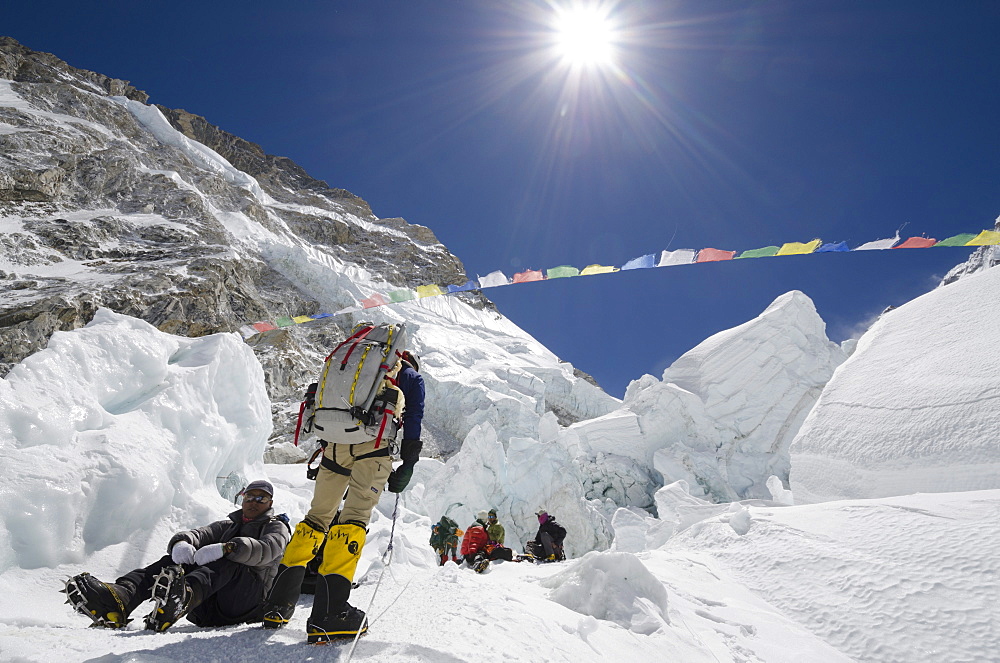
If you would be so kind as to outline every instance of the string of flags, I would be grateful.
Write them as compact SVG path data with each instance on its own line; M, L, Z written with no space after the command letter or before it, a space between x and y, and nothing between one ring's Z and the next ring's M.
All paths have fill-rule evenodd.
M619 267L594 264L580 269L567 265L541 270L525 270L509 277L499 270L460 285L441 286L437 284L420 285L414 288L402 288L383 293L375 293L356 304L331 313L280 317L273 321L262 321L242 326L239 331L245 340L260 333L356 312L371 308L425 298L530 282L611 273L622 271L741 259L837 252L942 247L972 247L1000 245L1000 231L984 230L978 234L962 233L943 240L913 236L901 242L899 235L889 238L871 241L852 248L846 242L824 243L818 238L808 242L791 242L778 246L768 246L739 252L712 248L667 250L634 258Z

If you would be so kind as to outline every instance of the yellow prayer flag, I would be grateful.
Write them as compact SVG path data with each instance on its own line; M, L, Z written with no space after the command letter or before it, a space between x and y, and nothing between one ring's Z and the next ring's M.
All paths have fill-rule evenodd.
M300 324L306 322L312 321L314 319L310 316L296 316L292 318L295 323Z
M436 296L446 294L438 285L434 284L432 285L422 285L415 288L418 298Z
M965 244L965 246L975 246L1000 245L1000 232L995 231L983 230L980 234Z
M610 273L619 271L619 268L611 266L605 266L594 264L586 267L580 272L580 275L588 275Z
M821 245L821 239L815 239L808 243L792 242L783 244L775 255L778 256L790 255L809 254L815 252L817 248Z

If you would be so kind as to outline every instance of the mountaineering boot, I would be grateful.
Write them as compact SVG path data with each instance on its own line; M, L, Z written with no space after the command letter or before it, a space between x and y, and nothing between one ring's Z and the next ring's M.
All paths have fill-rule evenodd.
M129 605L136 589L128 583L117 584L105 583L85 572L67 580L64 592L67 594L67 603L71 604L76 611L92 619L94 627L115 628L124 628L128 622Z
M480 553L474 560L472 566L476 573L482 573L486 571L489 566L490 560L488 556Z
M347 602L351 589L351 582L342 576L334 574L320 576L317 581L313 610L307 623L307 635L309 644L323 644L343 638L353 638L359 633L364 634L368 627L365 612L352 606Z
M294 612L296 604L301 593L301 587L306 571L307 564L315 558L327 535L325 531L311 524L307 519L297 524L291 539L287 545L269 594L264 604L263 628L268 629L279 629L286 625Z
M295 566L291 567L281 564L269 594L264 604L263 629L278 629L284 627L293 615L301 591L301 587L306 571L306 566Z
M353 521L333 526L328 533L322 562L320 566L312 612L307 623L308 643L318 644L345 637L353 637L368 630L367 620L364 612L348 604L354 575L366 538L367 532L363 523Z
M188 583L184 576L183 568L179 565L165 566L154 580L152 590L152 598L155 603L154 609L145 619L145 629L159 632L163 632L183 617L198 603L196 586Z

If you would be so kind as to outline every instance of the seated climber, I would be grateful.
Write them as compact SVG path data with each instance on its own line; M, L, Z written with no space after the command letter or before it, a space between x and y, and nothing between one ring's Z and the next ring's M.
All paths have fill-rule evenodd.
M461 553L465 561L479 573L485 571L489 563L489 557L486 549L489 539L486 529L489 514L484 510L476 513L476 519L466 530L461 545Z
M224 519L193 530L176 533L167 544L168 554L147 567L133 570L111 583L105 583L86 572L70 578L66 583L67 602L100 627L123 628L129 621L129 616L139 605L152 598L156 605L144 620L146 629L163 632L185 616L196 625L206 627L232 625L262 620L263 601L275 576L280 559L292 533L285 515L275 516L272 509L273 487L268 481L258 480L249 484L242 493L242 507Z
M566 559L563 547L566 531L555 519L543 509L535 513L539 523L539 527L534 539L526 543L524 551L539 561L549 562L554 561L561 561Z
M514 556L513 551L509 548L504 547L505 535L505 530L498 520L498 515L496 509L490 509L488 513L488 517L486 529L488 537L488 542L486 546L486 550L491 561L499 560L514 561Z

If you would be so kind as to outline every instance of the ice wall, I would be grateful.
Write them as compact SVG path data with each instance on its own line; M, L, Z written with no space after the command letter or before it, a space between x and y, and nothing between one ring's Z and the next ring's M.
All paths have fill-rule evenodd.
M12 567L33 568L80 561L95 550L137 537L138 542L166 516L174 514L179 522L203 522L227 508L216 487L227 474L264 476L260 460L272 424L260 363L237 335L224 333L191 340L162 333L145 322L100 309L86 328L53 334L47 348L20 362L0 384L0 570Z
M797 494L806 490L818 498L891 496L921 492L946 492L1000 487L1000 416L1000 310L995 306L1000 288L1000 269L987 269L937 289L883 315L861 339L855 352L836 372L792 444L792 486Z
M661 481L651 489L683 479L695 490L719 500L770 496L765 481L774 474L787 482L789 470L788 445L836 367L846 358L842 350L826 338L825 326L809 297L795 290L777 298L760 316L737 327L716 334L683 355L664 372L662 381L647 375L629 385L622 408L606 416L578 423L570 428L587 452L625 458L660 475Z

